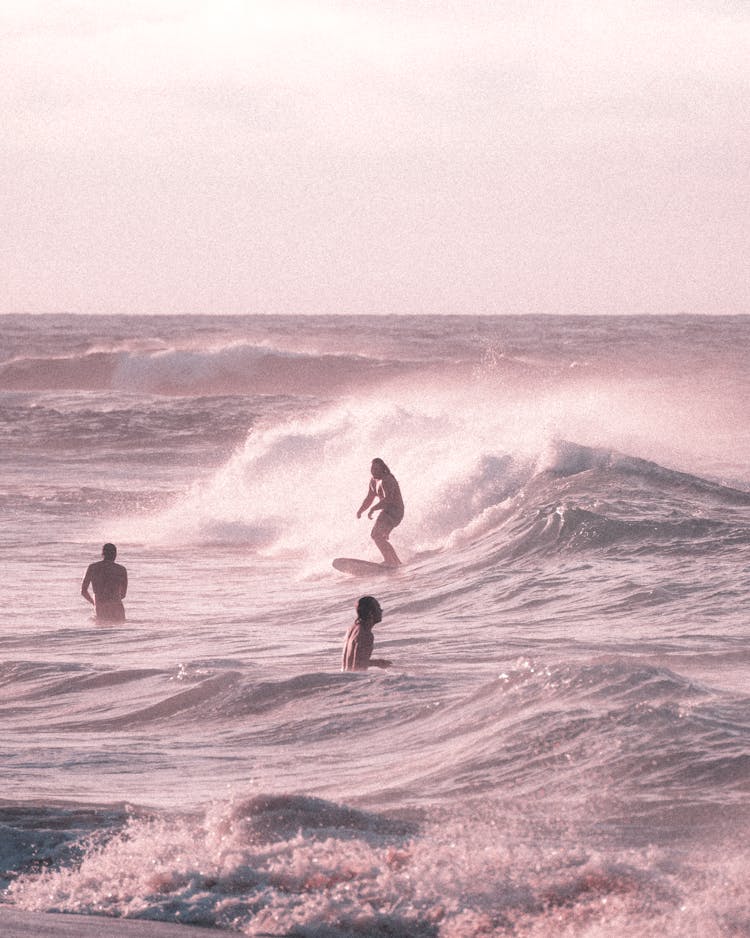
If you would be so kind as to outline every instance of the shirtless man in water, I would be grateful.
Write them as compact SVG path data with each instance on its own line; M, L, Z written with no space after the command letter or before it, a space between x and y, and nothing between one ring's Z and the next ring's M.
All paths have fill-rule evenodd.
M388 668L392 662L383 659L375 659L371 658L374 645L373 626L382 620L382 610L377 600L371 596L365 596L360 598L356 606L357 618L348 631L345 640L342 658L342 671L365 671L370 667Z
M371 479L367 495L356 514L358 519L372 505L367 516L372 519L373 513L380 512L371 532L371 536L383 555L385 566L398 566L401 562L389 541L390 532L402 521L404 514L404 505L398 482L382 459L374 458L371 465ZM371 504L376 498L380 499L375 505Z
M115 545L108 543L103 545L102 551L103 559L88 566L81 588L81 595L95 607L97 619L109 621L125 621L125 612L122 600L126 597L128 583L126 567L114 562L117 551ZM89 585L93 587L94 599L89 592Z

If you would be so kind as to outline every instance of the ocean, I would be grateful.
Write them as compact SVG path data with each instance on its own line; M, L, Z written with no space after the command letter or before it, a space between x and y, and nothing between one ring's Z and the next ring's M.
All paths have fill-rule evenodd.
M747 843L750 818L750 646L750 317L674 317L124 317L60 315L0 316L0 498L2 502L0 609L0 927L4 935L190 935L184 925L251 936L418 938L750 937ZM390 537L404 564L394 571L353 578L331 568L337 555L379 561L366 516L357 518L374 456L383 457L400 483L407 515ZM80 595L81 577L109 540L130 578L125 623L99 624ZM385 613L375 632L375 655L392 661L389 670L341 673L341 646L359 596L376 595Z

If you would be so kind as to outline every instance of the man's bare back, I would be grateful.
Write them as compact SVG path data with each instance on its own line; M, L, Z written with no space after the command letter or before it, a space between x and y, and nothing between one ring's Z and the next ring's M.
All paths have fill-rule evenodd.
M124 621L125 613L122 601L126 597L128 583L126 567L115 562L116 548L111 544L105 544L103 548L103 559L88 566L81 587L81 593L86 600L95 606L97 618L110 621ZM93 587L94 597L89 594L89 586Z

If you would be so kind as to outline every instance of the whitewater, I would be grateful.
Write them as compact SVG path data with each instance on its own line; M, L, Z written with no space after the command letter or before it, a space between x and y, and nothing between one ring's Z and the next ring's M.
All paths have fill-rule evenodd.
M251 936L416 938L690 936L750 936L746 843L750 829L750 700L747 692L750 561L750 317L363 317L81 316L0 316L0 453L2 510L0 604L0 933L6 936L188 936L190 926ZM385 459L401 485L407 513L391 539L405 564L393 572L355 579L331 568L336 555L380 560L366 517L356 519L375 455ZM81 578L111 540L130 577L125 624L98 624L80 594ZM385 613L375 632L375 655L393 662L389 670L341 674L341 646L359 596L376 595Z

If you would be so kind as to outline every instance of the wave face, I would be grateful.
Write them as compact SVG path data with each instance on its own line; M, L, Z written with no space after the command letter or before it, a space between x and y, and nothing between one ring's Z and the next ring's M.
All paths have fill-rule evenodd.
M249 935L569 938L746 934L750 913L745 886L750 756L746 643L750 549L750 319L649 318L59 317L0 317L1 556L0 605L0 703L4 797L0 802L0 902L28 912L59 912L195 925ZM390 465L403 491L407 515L391 536L404 566L372 577L349 578L330 567L335 555L379 559L367 518L356 518L376 454ZM126 624L98 626L79 594L81 577L109 540L129 571ZM377 595L385 614L375 630L375 654L393 662L388 670L341 674L341 641L363 594Z

